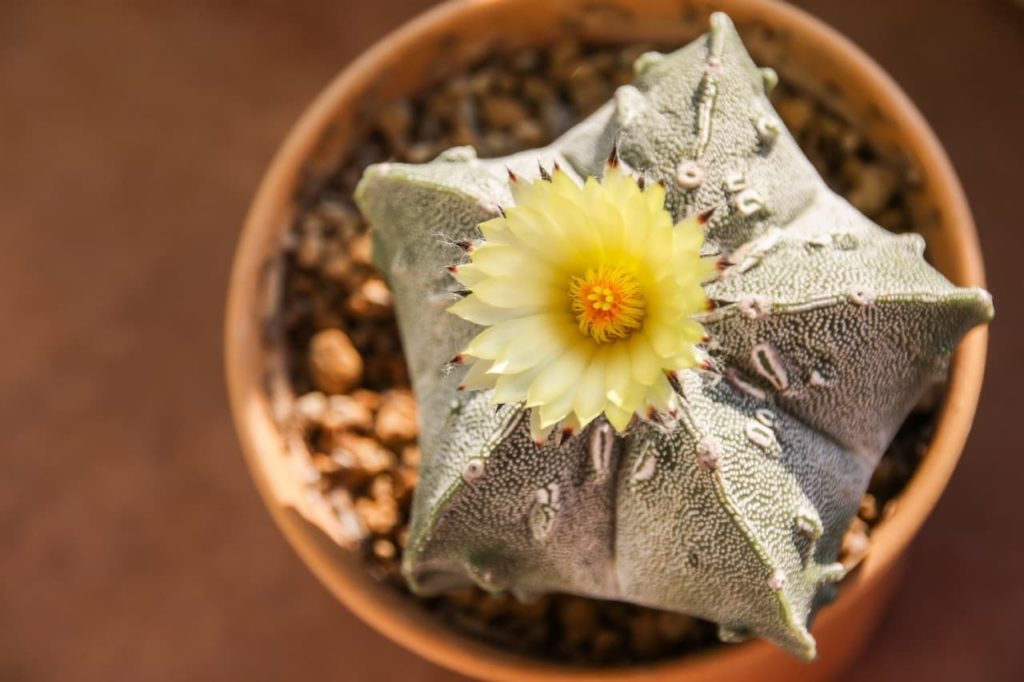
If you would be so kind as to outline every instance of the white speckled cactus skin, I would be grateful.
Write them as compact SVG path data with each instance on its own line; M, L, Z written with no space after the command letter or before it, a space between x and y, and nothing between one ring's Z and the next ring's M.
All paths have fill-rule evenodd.
M807 619L843 572L835 556L875 465L906 415L930 383L943 376L951 351L967 329L992 317L991 298L982 290L956 288L924 262L921 237L886 233L827 188L778 119L764 94L775 76L754 66L727 16L715 14L708 35L672 55L647 54L638 61L636 84L620 88L613 101L549 147L493 161L478 160L470 148L453 149L426 165L379 165L368 169L356 197L375 230L375 259L394 289L403 341L421 408L422 467L403 570L415 590L426 594L469 583L522 596L558 590L699 615L719 623L723 640L760 635L807 659L816 654ZM706 290L717 307L702 319L712 338L707 347L716 371L685 371L677 386L686 408L669 424L637 420L623 438L600 420L563 443L555 435L540 447L531 440L521 405L493 406L487 392L457 392L461 372L445 366L480 329L446 312L458 294L444 267L460 259L457 241L479 238L478 224L511 203L505 167L528 179L555 162L576 177L599 175L614 143L624 164L666 184L668 209L678 218L718 206L708 227L707 252L722 254L727 268Z

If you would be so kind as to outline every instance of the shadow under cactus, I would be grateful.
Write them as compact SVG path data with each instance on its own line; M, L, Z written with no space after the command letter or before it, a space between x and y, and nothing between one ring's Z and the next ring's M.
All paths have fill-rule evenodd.
M568 40L549 47L494 55L408 100L385 103L362 112L355 144L331 172L308 177L298 199L299 211L284 245L285 265L282 303L271 336L283 345L297 410L303 410L304 436L317 471L315 486L324 496L343 491L368 534L362 544L368 570L397 589L407 590L399 572L418 460L414 429L410 429L408 381L389 295L371 264L365 224L352 202L353 190L367 165L383 161L423 162L454 145L474 145L482 157L500 156L548 143L610 98L615 88L633 80L632 61L648 50L675 46L639 45L590 45ZM718 645L715 625L687 616L627 604L554 594L527 604L472 588L417 601L453 627L526 654L575 663L624 663L655 660ZM826 183L874 221L895 233L914 230L909 198L916 190L913 174L900 159L883 158L860 131L813 96L783 82L771 93L774 106ZM930 439L944 388L937 385L905 422L880 463L844 542L841 562L853 566L869 551L871 528L893 510L893 502L917 468ZM323 332L342 328L358 352L360 368L342 366L345 353L333 349Z

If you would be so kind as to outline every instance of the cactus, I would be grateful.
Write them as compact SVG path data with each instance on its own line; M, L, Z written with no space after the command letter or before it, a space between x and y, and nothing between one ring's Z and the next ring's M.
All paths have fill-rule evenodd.
M636 84L620 87L613 100L550 146L495 160L478 160L472 148L455 148L424 165L381 164L368 168L356 197L373 227L375 259L394 290L400 329L420 408L422 464L403 570L413 590L427 595L467 584L527 597L553 591L627 601L717 621L723 641L761 636L808 660L816 654L807 621L844 573L837 556L842 538L883 450L926 387L944 374L953 347L968 329L992 317L991 297L980 289L957 289L924 262L921 237L886 233L827 188L777 117L766 97L775 73L755 67L727 16L714 14L709 34L671 55L649 53L636 61ZM601 417L574 433L556 432L538 444L525 404L494 404L491 391L458 391L466 369L449 363L481 329L447 311L460 294L445 267L465 259L464 247L481 238L480 226L515 204L507 177L549 177L545 169L557 166L575 180L601 175L612 148L623 166L665 187L665 206L677 220L716 207L707 225L703 254L718 256L721 274L703 286L714 307L698 318L708 333L702 365L673 374L680 410L635 419L622 434Z

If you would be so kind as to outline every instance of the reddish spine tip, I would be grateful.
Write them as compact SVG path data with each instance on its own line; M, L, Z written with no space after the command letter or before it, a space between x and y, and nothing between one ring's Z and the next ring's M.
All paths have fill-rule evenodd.
M474 243L469 240L464 240L457 242L457 246L467 253L471 252L474 248Z
M658 179L656 183L660 188L665 189L666 185L664 179Z
M541 179L550 182L552 178L549 172L544 168L542 164L538 161L539 172Z
M462 364L464 361L464 357L462 354L458 354L454 356L450 362L453 364Z
M556 172L560 172L561 170L559 163L555 160L553 163L553 171Z
M647 411L647 417L649 420L653 420L658 412L654 406L648 406Z
M727 260L723 258L719 258L716 262L715 266L718 271L723 271L727 268L729 264Z
M708 312L714 311L717 307L715 303L712 299L708 299L705 304L705 310Z
M617 144L616 142L612 147L609 156L607 160L607 165L610 167L617 167L619 164L619 160Z
M507 172L508 176L510 182L514 183L519 180L518 176L508 167L506 167Z
M710 219L716 210L717 206L711 208L698 215L696 219L698 223L702 225L707 223Z
M704 370L710 370L714 367L712 361L708 358L705 359L700 362L700 368Z
M710 335L706 334L701 337L700 343L706 343L710 341Z
M464 384L460 384L457 388L458 391L462 391L466 390L466 386Z
M456 265L451 265L446 268L448 272L452 274L456 274L458 271L458 266Z

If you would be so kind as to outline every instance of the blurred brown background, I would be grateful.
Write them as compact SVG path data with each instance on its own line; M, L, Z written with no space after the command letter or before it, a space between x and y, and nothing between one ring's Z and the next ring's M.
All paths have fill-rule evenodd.
M382 34L432 3L426 0L136 2L0 0L0 559L0 680L95 680L456 679L373 634L332 600L287 546L257 498L232 432L222 378L220 323L233 244L257 181L291 123L329 78ZM971 442L949 490L914 547L912 571L879 633L848 679L1024 680L1024 533L1021 528L1024 475L1020 406L1024 379L1024 288L1021 284L1024 202L1024 9L1013 0L904 0L896 1L804 0L798 3L851 37L886 68L916 101L945 144L965 185L977 219L997 308L986 387Z

